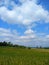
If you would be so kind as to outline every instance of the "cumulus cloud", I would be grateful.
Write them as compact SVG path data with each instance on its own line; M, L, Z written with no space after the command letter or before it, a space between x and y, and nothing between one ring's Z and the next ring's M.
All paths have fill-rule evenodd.
M12 30L8 29L0 28L0 41L9 41L14 42L15 38L18 38L18 34L16 30L10 31Z
M36 36L34 31L30 29L29 29L24 32L24 36L19 37L22 39L27 39L25 40L29 39L37 37Z
M23 33L25 34L20 36L18 32L16 30L12 30L12 31L9 29L0 28L0 41L11 41L13 43L19 44L27 46L47 46L48 45L49 46L48 42L49 44L49 35L44 35L44 37L42 33L38 36L36 33L36 31L32 30L31 27L37 26L33 23L42 21L46 22L49 22L49 12L42 7L42 6L37 4L37 0L18 0L20 2L17 2L17 0L4 0L0 0L0 4L1 2L0 7L0 18L5 22L13 24L19 24L28 25L28 27L26 31ZM29 26L32 24L34 26Z
M2 3L4 3L4 5L0 7L0 18L9 23L19 24L30 25L31 23L43 20L46 22L49 22L49 12L45 10L44 9L42 6L37 4L37 0L19 0L19 2L23 3L19 6L17 6L19 5L14 2L15 0L14 1L12 0L11 1L9 0L6 1L6 0ZM11 7L12 6L12 10L10 10L8 9ZM8 5L12 5L10 6ZM9 8L8 8L8 7L9 7Z
M38 46L41 47L39 46L45 47L49 46L49 35L44 35L44 37L42 33L38 36L35 31L34 31L30 29L26 30L24 33L25 35L19 37L19 41L22 45L34 47ZM41 35L41 36L40 37L40 35ZM47 37L48 37L48 38L47 39Z
M15 30L11 31L10 29L0 28L0 41L8 41L9 43L9 41L13 43L13 44L17 44L22 45L34 47L39 46L44 46L42 47L47 46L49 46L49 35L45 35L44 37L37 36L35 32L36 31L34 31L30 29L26 30L24 33L24 35L19 35L19 33Z
M27 30L23 33L27 34L31 34L35 32L34 31L30 29L28 30Z

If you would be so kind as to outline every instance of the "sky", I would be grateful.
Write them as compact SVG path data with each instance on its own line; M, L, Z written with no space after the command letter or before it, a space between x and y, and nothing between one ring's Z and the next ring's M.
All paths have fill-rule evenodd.
M26 46L35 47L40 46L45 47L49 47L49 0L0 0L0 41L5 41L9 42L9 41L14 44L22 45Z

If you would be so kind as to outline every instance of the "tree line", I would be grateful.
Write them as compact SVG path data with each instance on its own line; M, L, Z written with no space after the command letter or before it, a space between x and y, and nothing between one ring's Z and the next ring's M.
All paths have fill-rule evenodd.
M0 42L0 46L3 47L1 46L5 47L3 46L8 47L6 46L11 47L15 47L20 48L18 47L23 48L27 48L25 46L17 45L18 44L13 44L10 42L2 41L4 42Z
M39 48L43 49L41 48L49 49L49 47L41 47L43 46L37 47L39 46L34 47L30 47L22 46L17 44L13 44L10 42L2 41L4 42L0 42L0 47L12 47L23 48L29 48L27 49L35 48Z

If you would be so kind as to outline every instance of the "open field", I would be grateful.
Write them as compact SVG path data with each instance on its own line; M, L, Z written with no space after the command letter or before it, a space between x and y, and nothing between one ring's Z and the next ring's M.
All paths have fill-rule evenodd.
M0 65L49 65L49 49L23 49L10 47L0 47Z

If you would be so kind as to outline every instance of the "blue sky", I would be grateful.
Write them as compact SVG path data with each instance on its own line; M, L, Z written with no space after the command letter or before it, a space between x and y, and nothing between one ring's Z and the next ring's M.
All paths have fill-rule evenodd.
M8 42L9 41L13 43L13 44L17 44L22 45L34 47L37 46L49 46L49 0L0 0L0 41L7 41Z

